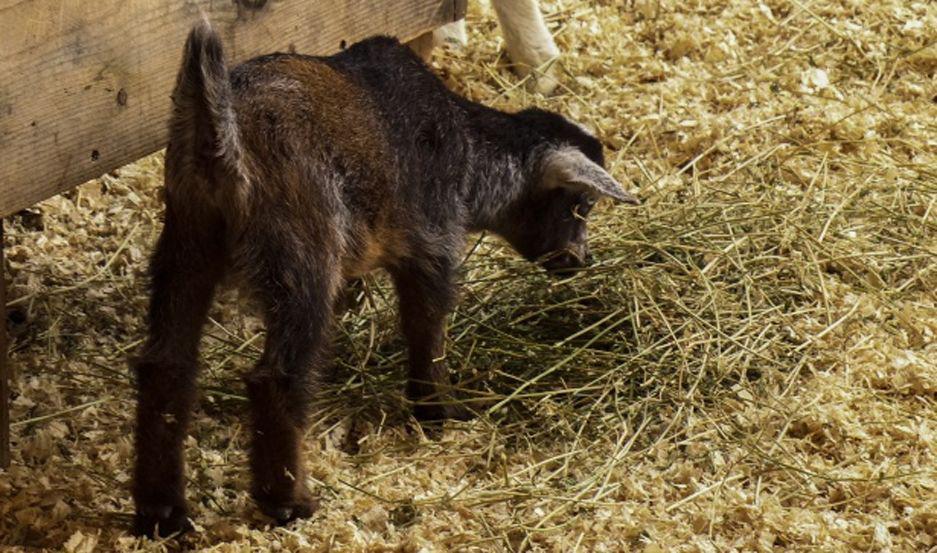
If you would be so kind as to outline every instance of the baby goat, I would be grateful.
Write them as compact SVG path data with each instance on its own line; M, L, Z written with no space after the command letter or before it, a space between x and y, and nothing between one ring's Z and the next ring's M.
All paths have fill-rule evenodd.
M246 380L252 415L252 493L263 512L281 523L312 514L315 504L304 484L301 444L308 408L308 391L326 349L333 305L345 281L380 267L390 272L399 297L402 325L409 349L409 379L406 392L418 421L439 420L453 415L440 399L450 382L443 362L444 322L454 303L456 270L464 251L467 233L488 230L503 237L526 258L552 271L570 271L587 261L585 216L599 196L637 203L603 168L602 145L581 127L553 113L535 109L506 114L467 100L449 91L410 50L389 37L370 38L330 58L276 53L252 59L228 71L219 38L205 22L190 32L176 84L165 165L165 223L151 262L152 294L148 319L148 339L136 366L138 393L134 494L137 533L167 535L187 528L182 445L194 400L199 337L216 287L224 276L235 276L262 306L267 332L263 355Z

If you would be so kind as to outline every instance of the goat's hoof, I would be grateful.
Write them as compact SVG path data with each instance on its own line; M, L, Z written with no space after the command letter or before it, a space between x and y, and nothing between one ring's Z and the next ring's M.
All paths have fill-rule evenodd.
M534 77L529 85L530 90L537 92L544 96L550 96L554 94L559 84L559 80L553 75L549 73Z
M527 78L526 88L530 92L539 93L546 97L553 95L560 83L557 73L556 68L551 66L545 72L538 69L526 69L516 68L516 73L523 78ZM548 59L543 61L548 64Z
M300 498L289 501L281 501L257 500L262 512L275 521L277 525L285 525L295 520L300 519L309 518L314 514L318 507L318 502L307 494L309 493L304 493Z
M446 420L467 421L475 417L474 413L460 404L455 403L443 404L427 404L415 403L413 406L413 414L415 419L421 423L421 426L434 425L438 425Z
M164 538L185 533L191 531L193 527L189 519L186 508L180 505L152 504L138 504L134 520L133 533L138 536L145 536L151 538Z
M465 422L474 419L478 415L466 407L460 404L445 405L445 419Z

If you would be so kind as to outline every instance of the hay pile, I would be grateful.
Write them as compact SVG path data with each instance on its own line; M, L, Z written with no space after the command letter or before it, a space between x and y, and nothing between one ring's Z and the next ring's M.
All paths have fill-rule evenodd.
M495 22L485 6L471 6L469 50L437 55L437 66L452 86L473 98L508 110L534 104L567 113L596 128L607 147L611 171L646 198L642 208L601 206L590 229L597 266L567 281L553 282L485 236L463 266L463 302L451 321L448 360L483 416L470 423L449 425L441 441L427 441L412 430L402 398L404 355L395 327L394 297L384 277L373 277L339 325L336 368L321 396L306 444L310 484L324 499L315 518L280 529L268 529L247 497L243 389L238 376L256 360L264 337L257 321L239 314L233 294L220 298L204 343L203 395L188 448L191 505L201 530L186 543L212 551L282 550L345 551L674 551L831 550L924 551L937 547L937 217L937 7L901 0L786 1L558 0L544 3L563 53L566 88L553 99L529 95L505 67ZM159 230L161 157L153 156L41 205L37 214L12 220L8 239L15 302L14 467L0 478L0 544L82 551L171 549L129 537L132 395L125 359L141 340L145 258Z

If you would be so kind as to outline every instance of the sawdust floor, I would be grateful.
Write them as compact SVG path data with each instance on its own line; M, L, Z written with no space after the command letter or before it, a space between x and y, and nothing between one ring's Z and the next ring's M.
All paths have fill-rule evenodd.
M323 387L305 444L310 486L323 502L313 519L271 529L248 499L242 374L257 357L264 336L257 320L239 311L233 293L220 297L204 340L200 403L188 441L189 497L198 529L182 545L212 551L788 551L933 551L937 544L937 261L937 49L937 9L933 3L900 1L551 1L544 4L562 52L563 90L552 98L528 94L504 64L496 22L484 3L471 3L469 48L437 55L435 64L450 85L475 99L506 109L537 105L562 111L593 127L606 145L610 170L646 200L640 208L601 206L591 226L597 267L565 282L552 282L485 237L463 267L463 302L450 324L449 360L489 408L474 422L450 425L440 441L425 440L409 423L401 394L404 357L394 323L394 302L384 277L374 277L339 325L334 373ZM0 548L7 550L124 551L174 549L177 543L140 541L128 535L134 401L127 361L141 341L147 256L160 229L161 157L156 154L10 219L6 238L13 310L13 467L0 475Z

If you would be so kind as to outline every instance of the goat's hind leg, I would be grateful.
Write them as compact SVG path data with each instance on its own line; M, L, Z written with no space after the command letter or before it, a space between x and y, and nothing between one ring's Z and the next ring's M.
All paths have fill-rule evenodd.
M190 529L185 500L183 443L196 394L195 383L199 337L217 284L223 273L225 260L220 223L203 219L193 225L190 219L183 220L169 205L164 227L151 262L152 289L148 319L148 338L142 354L135 365L137 390L136 455L133 494L136 507L134 530L137 535L165 536Z
M251 468L253 477L252 494L263 512L281 524L311 516L317 505L305 486L302 453L302 439L304 435L311 389L315 382L327 344L333 306L338 287L338 279L329 273L331 264L323 263L308 268L301 259L284 250L267 258L279 260L267 271L266 304L267 339L261 360L246 380L252 415L252 429Z

